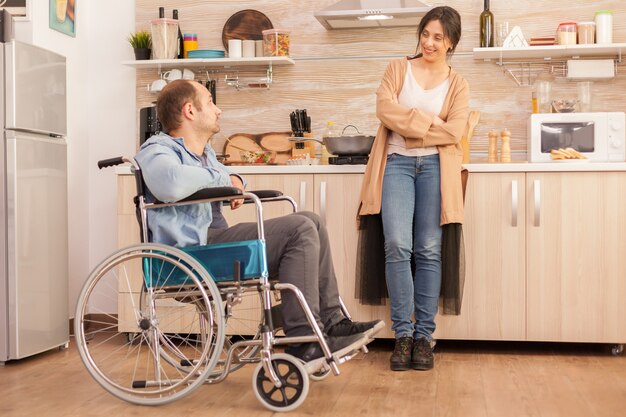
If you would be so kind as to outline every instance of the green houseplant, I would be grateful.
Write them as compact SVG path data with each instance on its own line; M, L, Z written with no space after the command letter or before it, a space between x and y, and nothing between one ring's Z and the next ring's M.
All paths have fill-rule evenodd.
M128 40L130 44L134 50L136 60L143 60L150 59L151 49L152 45L151 36L150 32L144 30L138 31L129 35Z

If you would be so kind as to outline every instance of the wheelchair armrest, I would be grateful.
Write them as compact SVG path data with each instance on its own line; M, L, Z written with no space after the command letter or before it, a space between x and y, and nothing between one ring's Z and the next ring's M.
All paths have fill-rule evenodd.
M259 199L264 200L262 199L274 198L283 196L283 193L279 191L275 190L256 190L252 191L246 191L249 193L256 195ZM251 203L252 201L253 200L247 199L243 202L246 203Z
M179 202L187 202L207 199L218 198L222 197L227 198L244 194L240 189L233 187L213 187L211 188L202 189L185 198L178 201Z
M256 190L252 191L246 191L246 193L254 194L262 201L269 199L273 199L284 196L282 192L274 190ZM249 204L255 202L250 198L244 200L244 204ZM222 205L227 205L230 203L226 200Z

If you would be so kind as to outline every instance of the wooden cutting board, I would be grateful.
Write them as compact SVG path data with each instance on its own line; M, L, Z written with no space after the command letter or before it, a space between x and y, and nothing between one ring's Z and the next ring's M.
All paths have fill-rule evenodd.
M228 51L228 40L232 39L251 40L263 40L262 30L273 29L272 23L266 15L258 11L250 9L245 9L234 14L228 19L223 28L222 35L222 40L225 50Z
M236 164L242 162L240 151L270 151L275 152L274 163L279 164L285 164L287 160L291 157L291 143L287 138L291 136L292 132L269 132L259 134L237 133L230 136L225 143L223 154L228 156L224 163L227 164Z

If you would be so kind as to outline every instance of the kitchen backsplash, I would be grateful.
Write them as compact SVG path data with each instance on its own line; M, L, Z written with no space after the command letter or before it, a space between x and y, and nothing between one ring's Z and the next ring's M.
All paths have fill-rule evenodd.
M314 11L323 9L338 0L305 1L301 0L216 1L198 0L179 0L175 2L144 0L136 0L136 15L137 29L149 29L149 21L157 17L158 7L165 6L168 15L174 7L179 10L182 32L198 33L199 49L222 49L222 28L230 16L240 10L252 8L268 16L274 27L291 30L290 54L296 61L295 65L273 66L274 82L269 89L243 89L239 91L225 85L224 75L234 73L220 69L217 91L217 104L223 110L221 135L216 138L214 146L218 152L222 150L224 139L234 133L255 133L289 130L289 113L295 108L306 108L313 121L312 130L320 136L326 121L334 121L339 127L353 123L365 134L375 134L378 124L375 114L375 93L389 59L414 53L417 40L415 27L337 30L327 31L313 16ZM463 35L450 64L468 80L471 89L470 108L481 112L481 118L472 140L472 152L487 152L487 131L507 127L512 132L511 145L513 153L525 152L528 115L531 111L531 86L521 87L495 63L475 60L470 52L478 45L478 17L482 9L482 0L450 0L445 3L458 10L462 18ZM517 2L494 0L490 5L496 21L508 21L511 26L520 25L526 37L553 36L559 23L567 20L574 21L592 20L596 10L613 9L613 42L626 44L626 8L618 1L558 0L554 1L528 0ZM626 66L618 65L617 77L608 81L593 82L593 111L626 111ZM137 108L144 107L156 99L156 95L147 91L146 86L159 75L155 69L137 70ZM553 96L559 98L576 97L576 83L558 77L553 86ZM196 76L206 81L207 75L196 69ZM264 76L264 70L259 67L256 76ZM256 75L241 73L240 77Z

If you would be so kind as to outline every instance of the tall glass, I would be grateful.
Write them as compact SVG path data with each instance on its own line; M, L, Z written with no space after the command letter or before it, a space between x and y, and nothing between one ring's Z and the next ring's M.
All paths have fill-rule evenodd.
M537 80L536 84L537 108L539 113L551 113L552 102L551 97L551 87L552 83L550 81L542 80Z
M588 81L578 82L577 85L578 98L579 104L579 108L581 112L592 112L592 87L593 83Z

